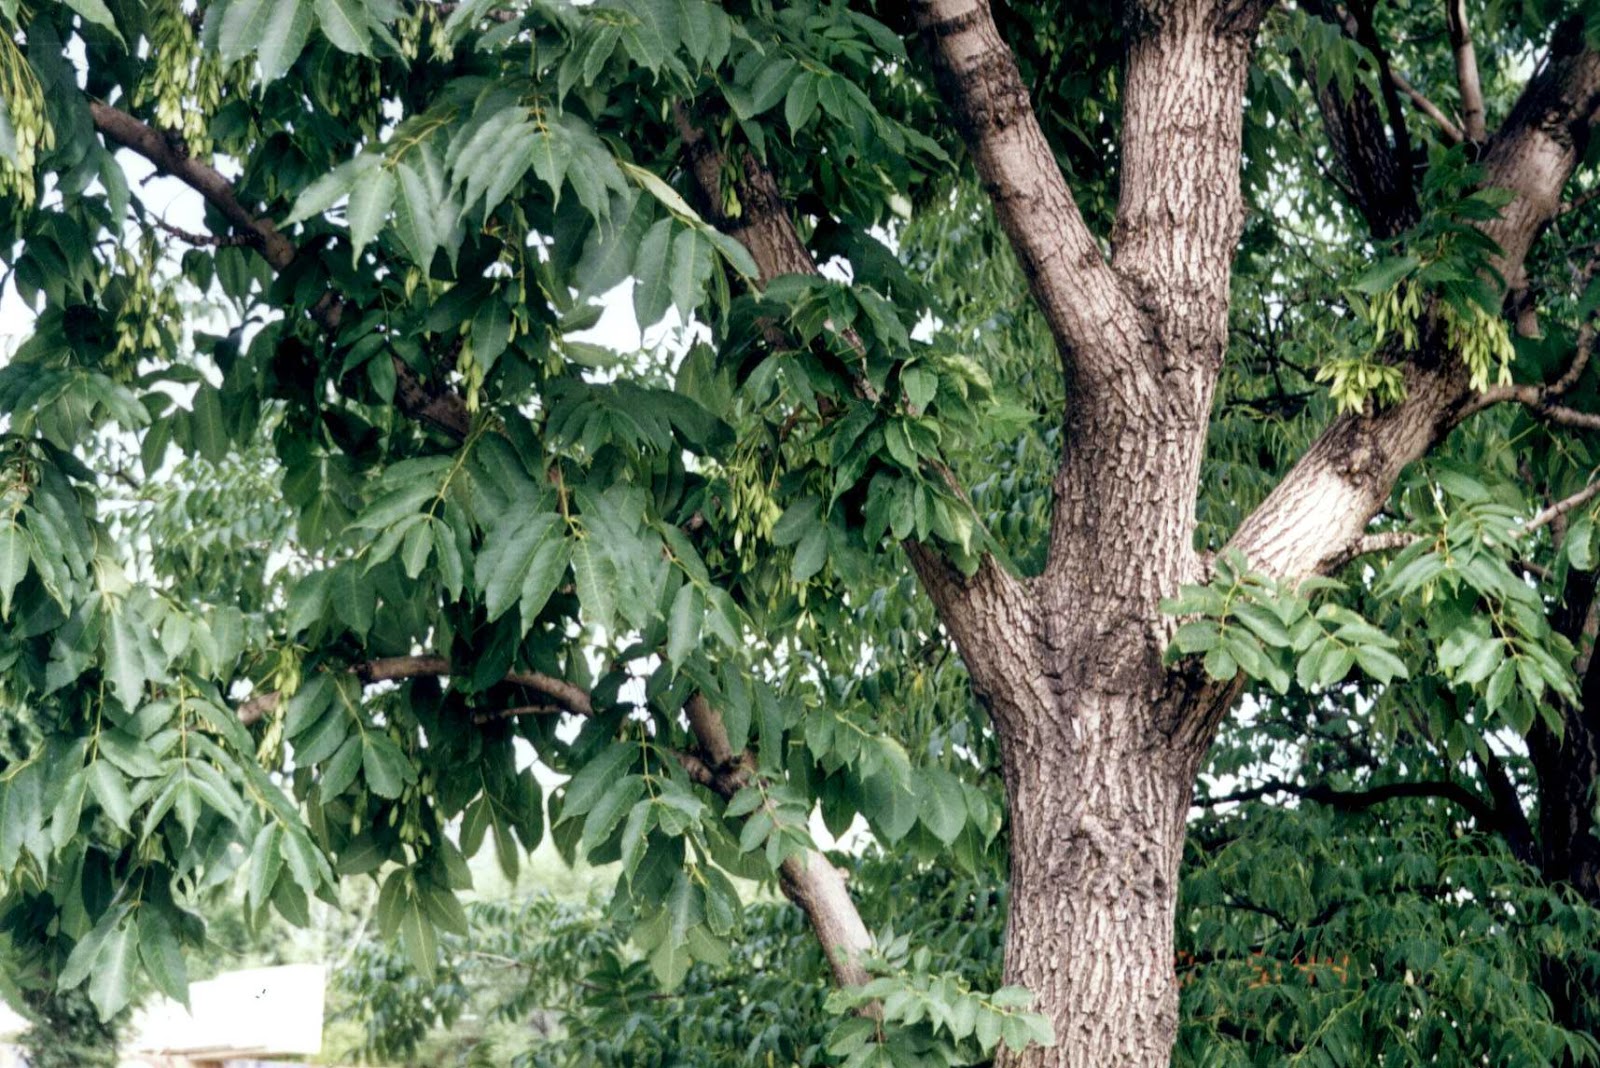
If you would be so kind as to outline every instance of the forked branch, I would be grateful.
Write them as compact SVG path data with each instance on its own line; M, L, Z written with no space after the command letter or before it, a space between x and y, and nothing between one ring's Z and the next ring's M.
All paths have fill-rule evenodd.
M1405 466L1422 455L1473 409L1477 398L1462 361L1451 352L1434 350L1407 364L1407 399L1397 405L1374 413L1337 417L1267 499L1246 519L1230 543L1255 567L1278 578L1297 578L1323 570L1343 557L1365 534L1368 520L1382 505ZM1484 152L1485 184L1510 190L1514 196L1497 218L1484 224L1483 231L1503 252L1491 264L1504 277L1517 277L1531 244L1561 207L1561 196L1595 120L1595 100L1600 97L1600 53L1590 49L1559 56L1532 79L1520 100Z

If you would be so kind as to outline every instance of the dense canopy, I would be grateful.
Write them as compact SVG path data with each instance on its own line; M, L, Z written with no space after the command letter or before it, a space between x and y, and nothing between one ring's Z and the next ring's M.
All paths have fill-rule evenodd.
M402 1055L474 995L514 1017L557 999L568 1029L525 1053L529 1064L1559 1064L1600 1062L1600 666L1594 672L1600 380L1590 362L1600 301L1600 10L1579 0L1129 0L1128 4L677 0L0 0L0 250L9 322L25 323L0 375L0 987L35 1013L118 1015L149 992L185 997L188 962L230 894L254 924L303 923L352 883L374 884L378 943L361 951L373 1056ZM470 903L470 859L491 850L508 878L543 841L606 871L616 890L594 910ZM525 990L458 982L481 945L543 966Z

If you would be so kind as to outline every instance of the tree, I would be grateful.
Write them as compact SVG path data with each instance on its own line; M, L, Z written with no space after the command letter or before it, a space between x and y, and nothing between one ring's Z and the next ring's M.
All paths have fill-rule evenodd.
M740 911L729 874L773 878L808 917L840 990L832 1053L853 1064L998 1057L1004 1065L1165 1064L1178 1031L1174 914L1193 783L1239 697L1309 727L1351 708L1399 747L1475 763L1490 800L1471 806L1556 882L1592 887L1596 724L1573 671L1592 612L1592 311L1585 192L1600 79L1594 10L1533 0L1469 19L1464 6L1131 0L1120 13L923 0L909 14L865 5L619 0L580 7L347 0L12 3L4 3L6 262L38 320L0 378L9 427L0 569L6 694L46 711L46 740L5 771L0 843L11 931L48 930L104 1014L122 1007L136 973L177 994L202 895L240 874L252 909L298 917L341 876L377 876L381 930L431 968L438 929L461 932L464 859L492 837L503 865L543 838L623 868L613 912L666 986L727 951ZM1003 848L1010 872L1003 990L945 987L926 958L888 976L839 869L811 842L806 817L817 806L837 831L861 814L881 841L975 871ZM628 279L638 322L679 324L672 343L627 361L572 336L597 321L595 298ZM122 168L137 157L200 194L205 233L156 218ZM1537 850L1496 744L1504 730L1526 735L1539 794ZM512 739L572 778L547 803ZM1006 786L1003 820L975 781L992 766ZM1427 794L1430 781L1387 774L1370 789ZM227 300L220 316L184 315L195 290ZM227 514L191 540L185 515ZM166 271L158 242L192 246ZM1431 793L1478 797L1453 779Z

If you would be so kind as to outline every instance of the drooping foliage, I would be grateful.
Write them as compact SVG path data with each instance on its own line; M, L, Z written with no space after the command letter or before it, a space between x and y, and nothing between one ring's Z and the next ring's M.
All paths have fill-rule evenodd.
M965 1063L1049 1037L1019 992L1000 991L997 930L1006 841L993 734L898 545L910 538L969 570L988 551L1027 575L1042 566L1064 394L1055 349L937 101L924 48L893 5L642 0L439 5L388 0L0 2L0 205L11 286L36 317L0 374L0 696L35 726L0 771L0 883L8 947L112 1016L144 985L181 998L209 894L238 882L252 914L300 921L344 879L376 879L379 936L364 980L378 1054L406 1048L420 1019L451 1016L471 982L469 948L537 965L505 1011L560 993L564 1034L529 1063ZM1314 806L1209 818L1193 844L1180 928L1184 1063L1556 1061L1594 1055L1581 1029L1597 921L1514 825L1537 786L1523 737L1561 736L1586 638L1560 611L1596 559L1591 499L1534 526L1543 506L1583 490L1596 468L1584 436L1509 404L1480 414L1410 472L1374 529L1407 537L1324 583L1283 590L1232 559L1172 607L1190 618L1175 645L1217 677L1248 676L1253 712L1230 726L1213 771L1342 793L1446 779L1482 803L1468 829L1437 803L1329 816ZM1474 226L1505 204L1462 146L1411 123L1422 210L1389 234L1370 234L1339 187L1315 114L1319 93L1385 95L1373 52L1309 3L1271 16L1251 76L1244 165L1250 216L1236 266L1232 335L1210 439L1196 541L1216 550L1335 411L1381 409L1402 389L1381 348L1438 298L1480 385L1558 379L1596 300L1578 251L1594 241L1592 210L1559 222L1531 262L1543 336L1514 339L1482 274L1490 250ZM999 12L1090 227L1109 235L1117 185L1120 23L1067 2ZM811 812L837 835L860 819L887 854L851 879L870 931L886 933L871 984L827 997L825 958L777 904L744 907L736 878L781 885L812 851ZM462 908L469 857L491 846L507 875L547 835L568 855L620 866L604 916ZM1489 100L1502 114L1571 4L1501 4L1477 28ZM1434 95L1454 79L1430 5L1391 4L1376 12L1393 64ZM198 192L199 225L164 220L138 178L149 164ZM773 211L790 206L808 273L758 262ZM653 344L621 354L595 341L605 299L629 307ZM573 777L547 798L529 760ZM698 708L713 712L732 760L717 755ZM1569 403L1591 410L1591 370L1571 386Z

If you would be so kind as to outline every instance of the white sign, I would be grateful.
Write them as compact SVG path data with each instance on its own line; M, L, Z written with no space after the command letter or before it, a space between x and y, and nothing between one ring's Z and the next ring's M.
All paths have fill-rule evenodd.
M178 1054L215 1059L234 1056L314 1055L321 1052L325 1005L326 967L314 963L231 971L208 981L190 984L190 1010L169 999L162 999L136 1012L124 1051L131 1054Z

